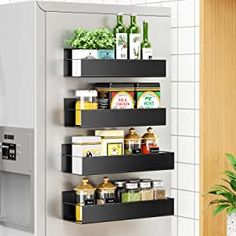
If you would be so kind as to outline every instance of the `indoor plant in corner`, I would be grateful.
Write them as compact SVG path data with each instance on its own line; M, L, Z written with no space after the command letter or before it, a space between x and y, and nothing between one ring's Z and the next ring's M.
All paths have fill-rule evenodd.
M221 185L221 184L213 186L209 191L208 194L210 194L216 196L216 199L212 200L209 204L214 206L213 214L214 216L224 211L228 212L227 213L227 236L236 236L236 157L229 153L226 153L226 156L232 168L232 170L224 170L225 178L221 179L226 183Z

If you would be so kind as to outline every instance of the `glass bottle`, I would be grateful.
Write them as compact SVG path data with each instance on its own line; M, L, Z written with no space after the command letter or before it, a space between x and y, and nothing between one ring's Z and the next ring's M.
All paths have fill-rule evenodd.
M148 23L147 21L143 21L143 40L141 44L142 52L141 50L142 58L143 60L147 60L152 59L153 54L152 49L152 47L148 37Z
M164 187L164 183L163 180L154 180L152 181L153 193L153 199L156 200L161 199L165 199L166 197L166 191Z
M125 60L128 58L128 38L127 31L126 27L123 22L123 15L122 13L118 13L117 18L117 24L113 30L116 42L115 53L115 55L116 59L120 59Z
M113 183L117 186L116 193L116 202L119 203L121 202L122 193L125 192L125 185L127 181L123 180L118 180Z
M122 197L121 199L122 203L131 202L141 201L140 190L138 187L138 183L137 182L131 183L130 182L126 183L126 185L125 192L122 193Z
M146 132L142 137L142 143L141 147L142 151L142 154L145 154L158 153L159 151L158 139L156 135L154 133L152 128L150 126L147 130L147 134Z
M128 31L129 37L129 59L134 60L141 59L141 33L140 29L137 24L136 21L136 15L134 14L132 14L130 20L131 18L131 22Z
M148 201L153 200L153 190L151 184L151 180L144 180L146 179L140 181L140 189L141 201Z

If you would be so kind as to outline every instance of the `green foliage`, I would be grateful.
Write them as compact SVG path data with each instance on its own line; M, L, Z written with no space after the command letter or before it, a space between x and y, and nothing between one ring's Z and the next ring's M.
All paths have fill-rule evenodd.
M225 177L226 178L222 179L226 184L227 185L214 185L208 192L208 194L213 195L215 195L217 198L211 201L209 204L214 206L213 214L214 216L224 211L225 211L229 214L236 212L236 157L231 154L227 153L225 154L230 164L233 169L233 171L229 170L224 171Z
M66 41L66 44L73 48L80 49L113 49L115 44L115 41L113 33L108 29L107 28L103 28L94 30L88 30L80 28L74 31L74 34L72 38Z

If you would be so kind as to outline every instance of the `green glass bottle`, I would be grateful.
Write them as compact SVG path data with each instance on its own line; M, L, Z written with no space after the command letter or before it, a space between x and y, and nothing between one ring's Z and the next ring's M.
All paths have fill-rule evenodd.
M143 40L141 44L142 51L141 49L142 59L145 60L152 59L153 54L152 49L152 47L148 37L148 23L147 21L143 21Z
M117 16L117 24L113 30L116 41L116 45L115 50L116 59L121 59L126 60L128 57L128 40L127 31L126 27L123 22L123 14L121 13L120 12Z
M131 18L131 23L129 29L128 29L129 47L129 59L133 60L142 58L141 57L141 33L140 29L137 24L136 21L136 15L134 14L132 14L130 20Z

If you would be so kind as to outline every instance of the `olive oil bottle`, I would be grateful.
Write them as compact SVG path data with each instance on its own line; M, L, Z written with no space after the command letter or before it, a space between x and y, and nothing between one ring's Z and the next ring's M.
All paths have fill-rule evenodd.
M131 21L130 26L128 30L129 46L129 59L134 60L141 59L141 32L139 27L136 22L136 15L134 14L132 14L130 20L131 18Z
M152 59L153 53L152 47L148 37L148 23L147 21L143 21L143 40L141 44L141 49L142 47L141 52L143 61L144 60Z
M128 38L127 31L126 27L123 22L123 17L122 13L119 13L117 16L117 24L114 29L114 35L116 40L116 44L115 51L116 59L120 59L125 60L128 58Z

